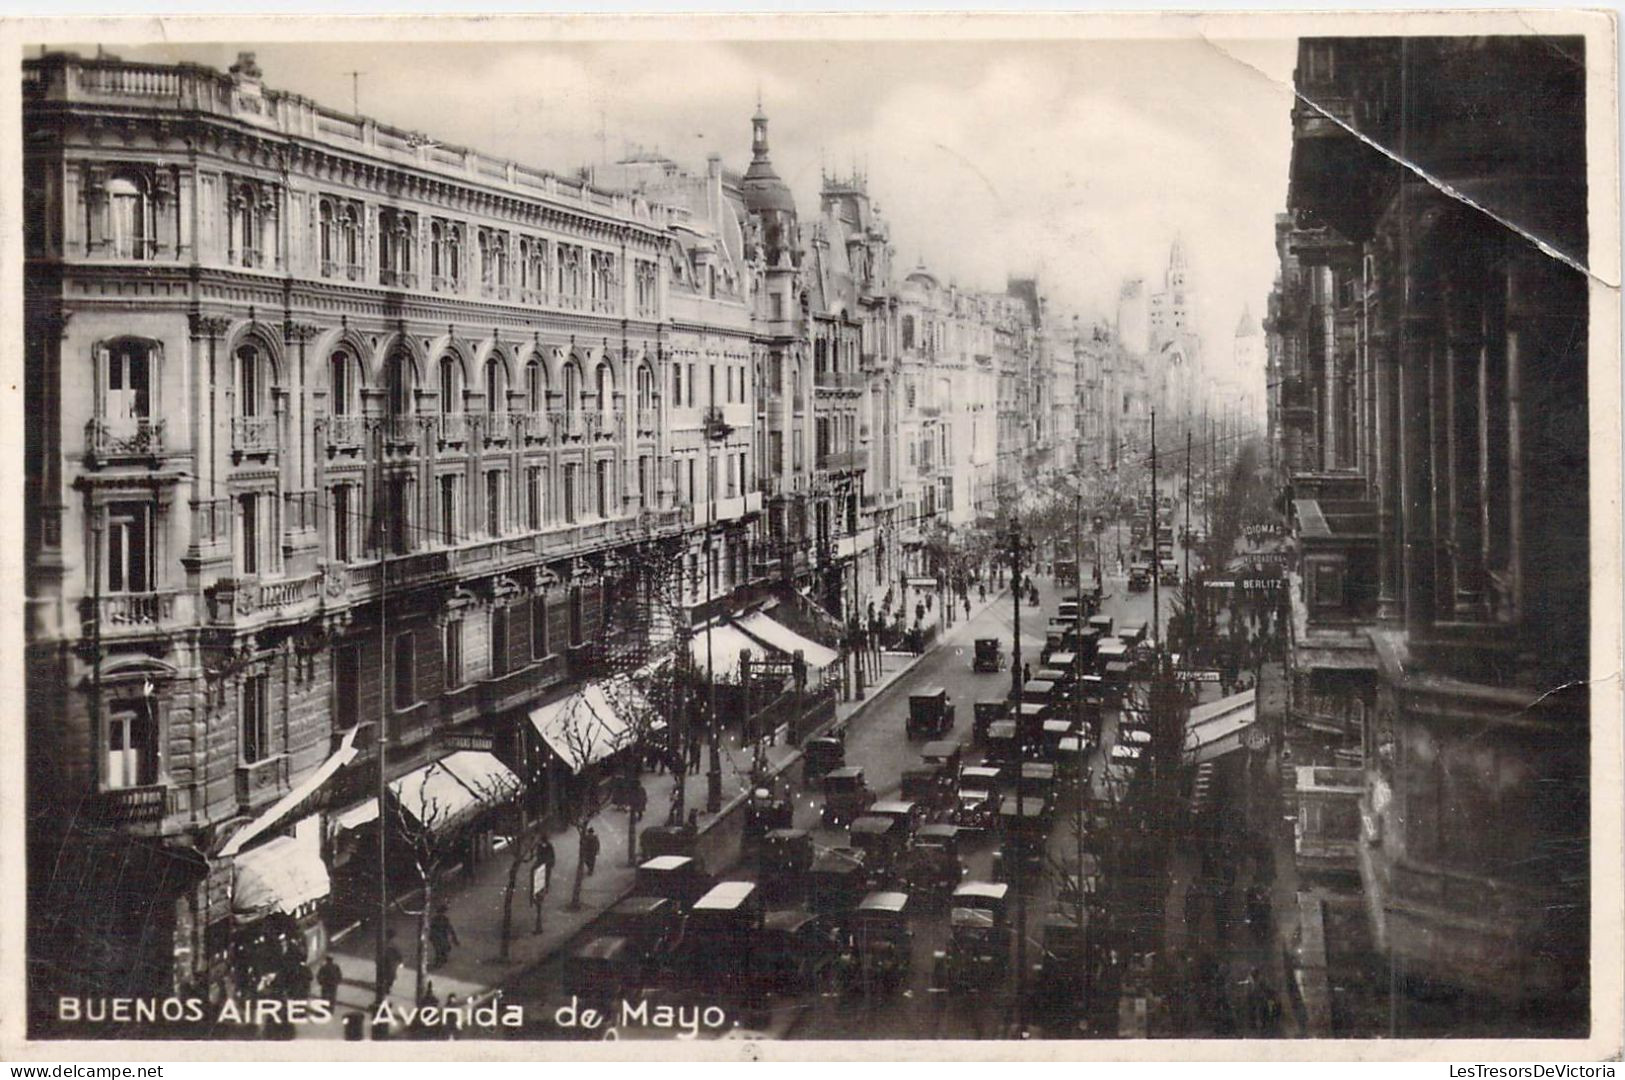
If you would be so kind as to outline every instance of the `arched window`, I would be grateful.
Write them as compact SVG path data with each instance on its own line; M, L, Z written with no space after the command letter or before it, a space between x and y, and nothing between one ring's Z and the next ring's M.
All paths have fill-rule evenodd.
M486 408L489 413L506 412L506 369L501 360L495 357L489 357L485 364L485 382Z
M357 359L346 350L340 349L329 357L329 377L330 413L335 416L356 415L360 410L359 398L361 382L361 369Z
M601 361L596 372L596 386L595 391L597 408L600 413L608 413L613 406L613 374L609 364Z
M579 410L580 405L581 387L580 371L575 362L571 361L564 366L564 403L566 411L573 413Z
M531 359L526 366L526 384L527 406L530 412L541 412L546 410L546 386L545 371L540 359Z
M117 258L146 259L152 251L151 209L145 185L135 178L120 175L108 183L109 208L108 239L111 254Z
M271 412L271 393L274 382L274 368L268 355L256 342L243 344L236 352L236 371L237 415L244 417L268 416Z
M440 359L438 371L440 399L440 408L442 413L457 413L462 411L461 384L461 373L460 366L456 358L450 355L445 355Z
M794 366L792 391L793 395L793 410L800 413L804 409L803 377L802 366L798 360Z
M389 412L393 415L410 415L414 410L414 393L417 382L417 373L411 356L403 351L395 354L387 365L387 383Z
M339 216L339 227L341 234L341 250L345 265L350 268L358 268L361 262L360 255L360 230L355 206L353 204L343 208Z
M430 233L430 244L431 260L430 273L433 278L441 278L444 274L444 231L440 222L432 222Z

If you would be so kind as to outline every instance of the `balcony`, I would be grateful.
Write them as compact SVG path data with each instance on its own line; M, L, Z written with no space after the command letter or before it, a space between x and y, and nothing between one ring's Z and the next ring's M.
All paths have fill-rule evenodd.
M517 436L525 442L534 444L544 442L552 437L554 428L552 414L545 412L522 412L510 414L517 432Z
M238 765L236 772L236 793L240 808L248 812L256 810L276 799L286 790L288 783L288 758L284 755L277 755L252 764Z
M429 418L410 414L388 416L385 421L385 439L391 445L404 448L416 448L419 444L421 432Z
M591 414L580 410L550 410L548 414L555 443L567 440L579 441L587 437L588 423L586 417Z
M464 413L442 413L437 418L437 438L440 446L459 445L467 445L470 425L468 414Z
M355 449L364 446L366 434L366 423L364 417L352 415L333 415L328 418L327 427L327 444L330 450Z
M101 823L116 825L148 824L162 821L170 812L170 788L164 784L151 784L132 787L99 791L89 798L84 809L91 818Z
M686 509L678 506L669 508L646 508L638 512L638 526L642 531L657 533L682 530L687 519Z
M322 593L323 572L317 571L303 576L262 581L253 577L221 579L207 591L211 622L220 625L235 625L240 623L256 621L262 617L287 614L318 601Z
M85 624L84 632L88 634L99 613L99 633L103 638L154 631L172 623L174 619L178 591L103 594L99 599L87 597L82 600L82 618Z
M827 370L815 373L814 384L816 388L850 391L860 391L865 383L866 375L859 371L837 371Z
M414 272L385 268L380 270L380 284L385 287L405 289L413 289L417 288L418 277Z
M235 456L267 456L277 450L277 416L233 416L231 420L231 447Z
M161 418L142 418L110 421L98 418L88 422L86 432L87 456L95 463L134 459L154 460L164 451L165 421Z
M868 453L864 450L848 450L825 453L819 460L817 467L824 470L837 473L858 471L868 469Z

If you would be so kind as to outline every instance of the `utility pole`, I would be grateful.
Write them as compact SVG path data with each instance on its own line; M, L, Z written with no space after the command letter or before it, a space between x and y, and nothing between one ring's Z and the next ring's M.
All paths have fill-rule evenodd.
M1024 845L1030 842L1024 824L1024 737L1020 711L1025 679L1023 674L1020 647L1020 611L1022 599L1021 576L1023 543L1016 517L1012 512L1009 541L1012 569L1013 625L1012 674L1016 735L1016 819L1013 842L1006 845L1015 862L1010 873L1015 887L1017 912L1016 932L1017 950L1017 1038L1026 1032L1027 1025L1027 964L1026 960L1027 912L1024 884L1026 856Z
M359 107L359 77L366 73L355 69L354 71L346 72L352 79L352 111L353 115L359 118L360 114Z
M1085 829L1088 775L1086 744L1087 721L1084 696L1078 671L1074 665L1072 682L1075 710L1075 724L1079 750L1076 772L1077 786L1075 828L1076 854L1076 922L1082 948L1082 962L1079 966L1079 1007L1086 1017L1089 1006L1089 972L1091 965L1087 945L1089 939L1084 888ZM1086 623L1081 588L1081 560L1079 560L1079 601L1075 606L1075 631L1077 642L1074 651L1074 664L1077 657L1076 647L1081 647ZM1075 545L1080 556L1084 529L1084 504L1081 489L1077 492L1074 528ZM1097 561L1099 548L1097 541Z
M1192 432L1187 424L1185 475L1185 516L1184 571L1182 593L1185 600L1186 628L1187 632L1184 647L1188 668L1191 649L1194 643L1194 610L1192 604L1194 592L1191 582L1190 555L1191 510L1190 505L1192 480L1191 476L1192 460Z
M1150 458L1151 476L1151 523L1153 564L1151 573L1153 594L1153 616L1151 633L1159 651L1161 644L1160 613L1160 558L1158 554L1160 527L1160 506L1158 500L1157 479L1156 413L1153 409L1150 415L1151 454Z
M388 774L387 761L387 726L394 658L389 655L387 623L388 577L389 558L396 524L394 518L395 507L384 466L385 418L378 418L376 456L379 466L379 491L381 514L379 570L379 670L386 684L380 687L375 750L375 797L378 806L376 856L378 902L375 942L375 1004L383 1004L386 997L388 936L387 815Z

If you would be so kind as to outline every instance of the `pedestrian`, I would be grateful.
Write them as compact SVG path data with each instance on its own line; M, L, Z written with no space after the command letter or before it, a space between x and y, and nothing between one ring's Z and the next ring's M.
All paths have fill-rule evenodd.
M461 943L449 916L447 906L443 901L437 907L429 925L429 935L433 956L430 967L438 967L443 965L449 957L452 947Z
M382 968L378 974L378 995L381 1000L388 997L392 990L400 967L403 961L403 955L396 943L396 932L391 928L387 933Z
M1023 662L1023 681L1028 682L1032 681L1032 673L1030 663Z
M556 860L556 852L549 838L545 836L538 843L536 851L536 860L538 864L546 867L547 877L551 878L552 870Z
M317 972L317 981L322 993L323 998L331 1005L335 1005L338 988L342 980L342 972L330 952L325 957Z
M435 992L432 980L426 980L425 986L418 1003L420 1007L425 1006L436 1006L440 1003L438 996Z
M688 771L692 774L700 773L702 749L700 739L691 737L688 746Z
M599 850L599 840L595 830L590 825L583 836L581 844L581 856L587 876L591 876L594 872L597 857Z
M979 601L985 603L986 599L986 585L984 583L978 585Z
M969 619L971 612L971 604L967 595L964 599L963 604L966 618Z

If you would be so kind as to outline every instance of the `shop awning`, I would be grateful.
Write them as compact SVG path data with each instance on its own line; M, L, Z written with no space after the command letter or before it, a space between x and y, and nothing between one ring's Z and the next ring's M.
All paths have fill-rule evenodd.
M458 751L441 760L420 768L392 782L389 789L397 804L422 826L432 832L442 832L464 822L485 807L500 804L520 789L518 778L494 756L485 751Z
M755 658L765 656L764 646L731 624L714 623L709 626L696 629L690 637L691 654L697 675L703 679L708 671L714 671L716 680L736 683L739 679L739 658L742 651L749 650Z
M233 857L250 842L292 815L297 808L314 794L338 771L353 760L358 752L353 744L360 729L358 725L345 733L338 749L313 772L256 819L233 835L219 852L222 857Z
M284 836L234 855L233 913L239 920L248 921L276 912L292 913L303 906L329 895L331 885L327 869L321 858L317 833L311 832L307 838Z
M628 723L613 706L599 683L589 683L580 691L532 710L530 714L530 722L544 742L574 773L632 744L633 733Z
M800 650L806 663L815 671L819 671L840 659L837 651L799 634L761 612L752 612L738 621L737 626L750 636L779 651L791 655Z
M1244 746L1244 738L1256 721L1255 691L1248 690L1216 701L1191 708L1186 726L1186 750L1193 764L1199 765L1216 759Z

